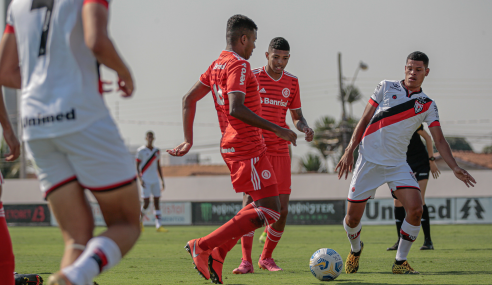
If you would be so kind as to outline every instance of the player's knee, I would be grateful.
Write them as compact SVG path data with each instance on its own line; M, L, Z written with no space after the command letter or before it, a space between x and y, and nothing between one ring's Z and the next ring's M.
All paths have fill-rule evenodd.
M407 214L408 216L416 219L420 219L423 213L423 208L420 204L419 206L414 206L407 210L408 213Z
M288 206L286 207L281 207L280 212L280 219L286 219L288 214Z
M352 228L354 228L358 226L360 222L361 218L362 217L356 217L352 215L348 215L345 217L345 221L348 226Z

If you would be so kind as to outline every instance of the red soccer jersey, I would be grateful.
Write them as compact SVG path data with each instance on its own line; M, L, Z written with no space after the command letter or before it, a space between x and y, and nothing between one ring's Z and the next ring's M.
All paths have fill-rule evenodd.
M263 67L252 70L258 80L262 105L262 117L271 122L284 128L288 128L286 121L286 114L288 109L293 110L301 108L299 86L297 77L285 71L283 73L279 80L275 80L266 72L265 67ZM268 155L277 156L289 156L288 145L289 142L280 138L270 131L263 130L263 135L267 148Z
M246 160L258 156L266 150L265 143L262 137L262 133L259 128L249 125L230 115L229 101L228 94L232 92L240 92L245 94L245 100L244 105L256 114L261 116L261 106L257 80L251 70L249 62L244 59L234 52L230 51L222 51L218 59L213 62L204 74L201 75L200 82L210 88L212 92L222 134L220 146L222 155L225 160L236 161Z

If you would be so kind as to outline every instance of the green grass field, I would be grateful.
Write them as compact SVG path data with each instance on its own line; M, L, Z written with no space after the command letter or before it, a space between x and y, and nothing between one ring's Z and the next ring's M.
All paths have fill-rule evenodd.
M419 251L424 239L422 232L412 248L408 259L413 268L421 272L418 276L394 275L390 271L396 253L385 250L396 241L395 226L363 226L361 237L365 244L358 273L350 275L343 273L330 284L492 284L492 244L490 240L492 233L492 225L431 225L435 251ZM208 234L217 227L209 226L168 226L169 233L157 233L154 228L146 227L137 244L118 266L95 279L100 285L121 284L211 284L199 276L193 268L190 256L183 248L188 240ZM241 250L239 244L230 252L224 266L224 284L326 284L315 279L310 272L308 265L311 254L316 250L323 247L333 248L345 259L350 248L343 227L339 226L288 226L274 254L277 264L283 268L284 272L265 272L258 269L256 262L262 248L257 241L260 231L257 232L253 249L254 274L234 275L230 272L240 264ZM16 259L16 271L20 273L37 273L47 280L50 273L57 271L63 248L61 234L57 228L49 227L10 227ZM98 227L97 232L104 230Z

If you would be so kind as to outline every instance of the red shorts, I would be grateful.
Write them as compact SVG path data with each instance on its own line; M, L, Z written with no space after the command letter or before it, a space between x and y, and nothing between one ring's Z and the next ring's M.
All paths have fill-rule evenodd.
M271 156L267 155L269 160L273 167L277 180L278 190L279 194L291 194L291 161L290 156Z
M236 192L244 192L249 194L251 192L266 192L273 191L277 195L263 194L259 195L263 198L278 195L277 187L269 187L277 184L275 173L273 168L265 153L257 157L240 161L225 161L230 171L232 185ZM255 196L258 197L258 193L251 196ZM275 190L271 189L275 188Z

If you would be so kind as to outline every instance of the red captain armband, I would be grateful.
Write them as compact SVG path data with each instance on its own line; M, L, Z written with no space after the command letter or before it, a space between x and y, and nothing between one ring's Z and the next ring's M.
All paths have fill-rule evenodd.
M98 3L106 7L107 10L109 5L108 1L104 0L84 0L83 4L86 5L84 4L93 3Z
M439 121L436 121L432 122L429 126L428 124L429 129L431 127L441 126Z
M369 102L372 106L377 107L379 106L379 104L371 98L370 97Z
M7 34L14 33L14 27L11 25L7 24L4 31L4 34Z

